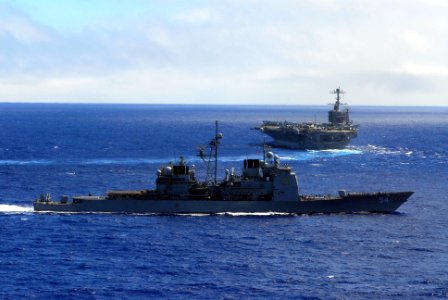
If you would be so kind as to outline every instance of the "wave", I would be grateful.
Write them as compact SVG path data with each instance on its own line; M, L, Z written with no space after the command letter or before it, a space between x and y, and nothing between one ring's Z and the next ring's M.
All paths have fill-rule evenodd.
M370 153L378 155L401 155L409 157L416 156L424 158L424 154L417 151L406 148L388 148L369 144L362 146L354 146L344 149L320 150L313 150L301 151L285 149L275 149L274 153L280 156L281 161L304 161L325 158L332 158L344 156L357 155L365 153ZM20 160L0 160L0 165L8 166L53 165L73 165L77 166L82 165L130 165L153 164L165 164L169 162L174 162L178 161L172 157L160 157L158 158L103 158L81 159L42 159ZM248 155L225 155L220 157L220 162L239 162L245 159L261 157L260 153ZM192 164L203 162L198 156L188 156L184 158Z
M29 212L33 212L33 207L31 206L23 206L7 204L0 204L0 213L20 213Z
M164 164L171 161L173 162L177 160L170 158L164 157L166 158L107 158L85 159L74 159L58 160L44 159L22 160L0 160L0 165L13 166L44 165L128 165L151 164ZM282 161L299 161L310 160L318 158L333 157L361 154L362 150L350 149L345 149L341 150L322 150L318 151L314 150L304 151L280 150L274 152L279 155ZM251 157L260 157L260 153L253 155L246 155L224 156L220 157L220 162L238 162ZM193 156L184 158L191 163L198 163L203 161L199 157Z
M413 156L417 156L421 158L424 158L424 153L420 151L417 151L406 148L399 147L397 148L390 148L379 146L369 144L365 146L360 146L356 148L363 152L372 153L378 155L401 155L409 157Z
M407 153L409 153L409 150L403 149L397 148L399 149L393 149L369 144L365 146L359 146L358 148L363 151L382 155L399 155Z
M269 212L250 213L246 213L242 212L238 213L234 212L222 212L224 213L219 213L215 215L222 215L236 217L256 216L290 216L295 214L287 213Z
M56 160L43 159L27 160L0 160L0 165L11 166L16 166L39 165L125 165L148 164L165 163L170 161L170 159L156 159L134 158L101 158L99 159L78 159Z
M195 217L199 217L220 216L245 217L246 216L262 216L260 217L269 216L291 216L296 215L298 214L290 213L268 212L249 213L243 212L223 212L219 213L178 213L170 214L148 213L133 213L129 215L137 215L146 216L151 215L155 216L166 215L182 216Z
M39 159L35 160L0 160L0 165L45 165L54 164L57 162L54 160L42 159Z
M295 215L297 214L289 213L269 212L248 213L244 212L222 212L220 213L209 213L211 214L203 213L184 213L180 214L180 213L173 215L180 216L203 217L208 216L227 216L237 217L258 216L262 217L267 216L290 216ZM153 215L157 215L159 214L155 214Z
M363 153L363 151L356 149L334 149L332 150L312 150L296 152L288 151L278 151L275 153L279 154L282 160L293 161L302 161L311 160L319 158L331 158L343 156L354 155L358 155Z

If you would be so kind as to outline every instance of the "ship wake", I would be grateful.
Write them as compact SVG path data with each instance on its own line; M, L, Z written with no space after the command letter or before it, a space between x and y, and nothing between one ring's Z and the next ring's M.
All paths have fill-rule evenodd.
M163 158L108 158L86 159L75 159L57 160L45 159L23 160L0 160L0 165L15 166L28 166L51 165L72 166L87 165L130 165L153 164L163 164L170 161L175 162L179 158L168 157ZM321 150L297 151L280 149L276 149L274 153L280 156L281 160L288 161L304 161L319 158L326 158L359 154L361 154L362 150L353 149L331 150ZM254 153L256 154L244 155L225 155L219 158L221 162L240 162L250 157L259 157L261 153ZM184 158L191 163L199 163L203 161L197 156L188 156Z
M23 206L7 204L0 204L0 213L9 214L24 213L33 212L33 207L31 206Z

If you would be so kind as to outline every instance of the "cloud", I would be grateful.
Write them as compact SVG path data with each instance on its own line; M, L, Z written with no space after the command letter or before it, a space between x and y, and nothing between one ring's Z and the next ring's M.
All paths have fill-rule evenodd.
M0 19L0 35L4 38L10 38L20 43L27 44L31 44L41 42L48 41L49 38L47 34L26 20L19 18L15 17Z
M26 45L48 41L50 39L46 29L33 22L26 15L10 6L0 2L0 40L7 41L2 48L13 42Z
M106 16L89 23L85 21L75 30L54 27L38 22L32 11L21 10L8 4L0 4L0 101L81 101L188 102L316 104L326 104L327 90L342 84L354 96L351 104L427 104L430 98L436 104L446 104L448 69L448 21L445 15L448 7L444 1L401 0L391 3L384 0L369 2L357 0L341 1L325 0L286 1L254 0L240 0L196 2L176 10L161 0L157 5L166 5L164 12L156 15L143 11L132 19L120 20Z
M175 20L184 22L195 23L204 23L209 21L212 20L212 12L207 8L196 8L191 10L180 13L174 15L172 19Z

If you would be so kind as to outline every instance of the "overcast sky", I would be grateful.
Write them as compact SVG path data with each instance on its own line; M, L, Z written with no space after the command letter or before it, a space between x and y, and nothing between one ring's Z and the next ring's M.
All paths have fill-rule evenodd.
M448 1L444 0L256 0L212 1L190 0L0 0L0 102L97 102L152 103L249 104L306 104L325 105L333 98L329 91L339 86L348 91L344 100L354 105L448 105Z

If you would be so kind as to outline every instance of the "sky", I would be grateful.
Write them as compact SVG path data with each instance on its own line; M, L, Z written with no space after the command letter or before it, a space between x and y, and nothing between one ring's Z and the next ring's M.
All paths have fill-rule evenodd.
M41 102L216 104L307 105L325 105L334 99L329 92L339 86L348 92L343 99L351 105L371 105L448 106L448 1L440 0L209 0L0 0L0 102Z

